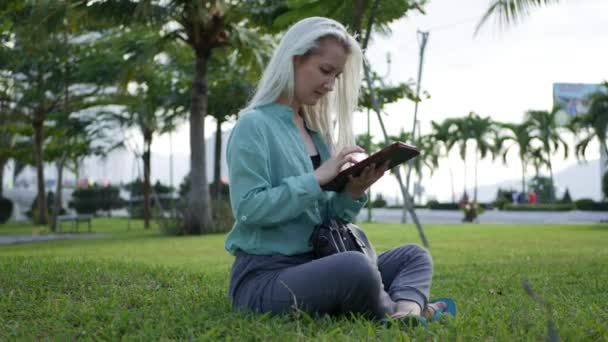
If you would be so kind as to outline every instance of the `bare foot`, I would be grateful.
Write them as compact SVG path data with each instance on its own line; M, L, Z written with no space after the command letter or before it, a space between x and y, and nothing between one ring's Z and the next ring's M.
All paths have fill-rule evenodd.
M406 316L411 315L420 316L422 312L421 311L421 307L417 303L410 301L406 301L405 300L396 302L395 313L391 314L391 318L396 319Z
M445 311L441 314L444 315L450 315L444 310L447 308L447 304L443 302L439 301L434 303L429 303L425 308L422 314L427 320L432 320L437 310L441 310Z

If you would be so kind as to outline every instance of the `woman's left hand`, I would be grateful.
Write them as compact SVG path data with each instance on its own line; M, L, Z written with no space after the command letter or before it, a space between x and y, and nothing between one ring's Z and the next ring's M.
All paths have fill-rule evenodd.
M389 162L391 161L386 161L384 164L377 168L376 168L374 164L370 165L363 169L362 173L357 177L349 176L349 180L346 185L345 190L353 199L357 199L361 197L369 187L382 177L384 173L388 170Z

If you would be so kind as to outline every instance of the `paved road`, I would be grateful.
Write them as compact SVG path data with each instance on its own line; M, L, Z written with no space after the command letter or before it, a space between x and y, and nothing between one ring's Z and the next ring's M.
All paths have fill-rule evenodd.
M480 223L524 224L559 223L591 223L608 222L608 212L571 211L565 212L520 212L510 211L488 210L478 217ZM441 224L460 223L463 216L462 211L446 210L415 209L419 219L423 223L437 223ZM372 215L372 220L376 222L389 223L401 223L401 209L374 209ZM358 217L359 221L367 220L367 210L363 209ZM408 215L408 223L412 221Z
M76 234L68 233L66 234L56 234L38 235L30 236L26 235L6 236L0 236L0 245L23 243L42 241L56 240L63 239L74 239L97 238L104 237L106 234Z

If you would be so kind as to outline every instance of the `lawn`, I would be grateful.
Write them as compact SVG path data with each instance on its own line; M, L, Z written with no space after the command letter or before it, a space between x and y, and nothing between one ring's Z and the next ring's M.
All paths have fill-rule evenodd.
M457 340L540 340L546 338L550 319L562 340L608 340L608 225L425 225L435 265L432 297L451 296L459 305L459 318L446 324L433 323L427 328L411 330L383 326L357 317L329 318L312 318L303 313L274 317L231 312L227 296L228 275L232 259L223 249L223 235L192 237L164 237L155 229L144 231L140 221L132 222L128 231L126 219L94 219L93 230L105 235L99 239L54 241L0 246L0 340L31 339L71 340L76 339L155 339L306 340L311 339L332 340L406 340L410 339ZM412 225L361 224L379 251L404 243L419 241ZM46 228L14 224L0 226L0 235L45 234ZM547 305L532 299L521 285L525 278L534 291Z

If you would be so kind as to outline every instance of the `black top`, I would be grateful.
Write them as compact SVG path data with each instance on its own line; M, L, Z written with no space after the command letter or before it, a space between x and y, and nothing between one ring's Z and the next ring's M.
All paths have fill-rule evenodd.
M319 154L315 155L310 157L312 161L313 165L313 168L316 169L321 165L321 159Z

